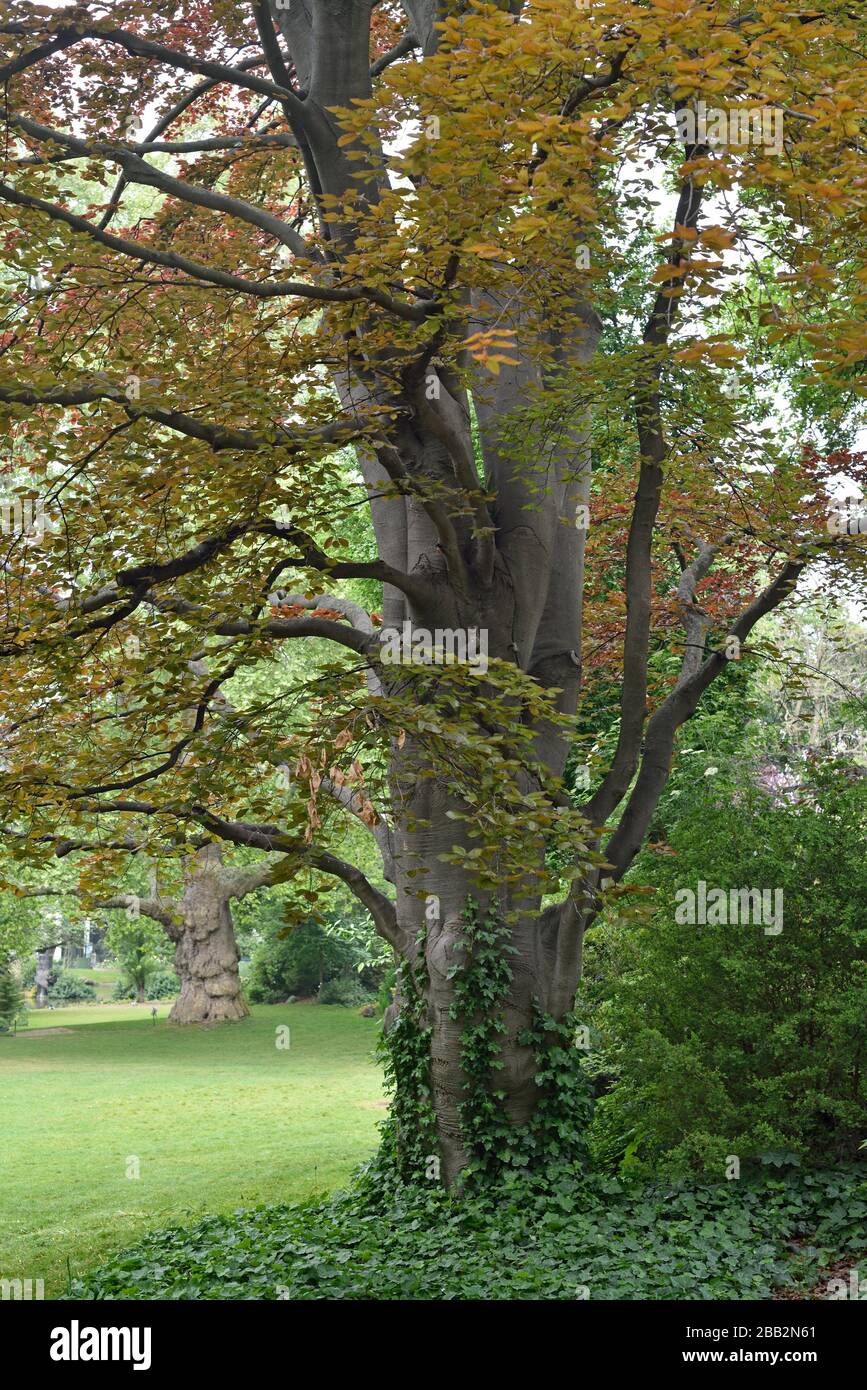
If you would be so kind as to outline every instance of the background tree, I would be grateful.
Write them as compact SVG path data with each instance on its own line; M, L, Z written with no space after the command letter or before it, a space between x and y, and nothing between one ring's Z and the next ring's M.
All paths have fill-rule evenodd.
M56 981L61 967L59 961L55 967L55 956L59 948L72 944L80 945L83 933L80 924L58 906L59 890L52 888L22 887L16 884L14 894L4 893L0 907L0 950L6 958L17 963L19 970L29 961L34 965L32 981L35 989L35 1008L47 1007L51 987Z
M18 1021L24 1014L24 997L20 982L16 976L12 964L7 960L0 960L0 1032L13 1031Z
M113 923L108 935L109 945L122 970L122 983L131 987L138 1003L146 1002L148 981L159 964L159 954L165 939L156 923L144 921L140 917Z
M149 888L143 892L116 892L104 898L90 899L93 907L104 910L123 909L127 922L111 931L111 945L136 987L139 1002L144 1002L148 971L153 968L154 935L147 926L158 925L174 947L174 964L181 987L168 1019L175 1024L212 1024L244 1018L248 1013L239 976L239 955L230 906L232 899L240 899L279 879L279 866L266 863L244 869L224 866L220 845L208 842L192 849L180 868L181 881L175 893L153 866L148 874Z

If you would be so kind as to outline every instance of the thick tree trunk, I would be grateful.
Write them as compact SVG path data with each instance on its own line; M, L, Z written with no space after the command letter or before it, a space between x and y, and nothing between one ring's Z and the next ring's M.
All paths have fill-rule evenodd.
M560 1022L571 1008L578 982L580 959L578 951L566 958L557 946L557 926L541 916L541 882L529 867L523 881L501 888L494 897L484 892L460 863L442 862L458 848L468 853L476 844L464 819L469 808L452 793L442 772L425 765L424 755L408 739L402 750L392 749L391 777L395 812L393 837L397 918L411 941L424 930L424 969L422 973L425 1023L430 1030L430 1085L442 1178L451 1187L469 1159L465 1107L472 1089L461 1061L464 1034L481 1015L466 1017L457 1005L458 976L470 963L472 952L467 915L496 926L502 959L509 964L510 981L495 1010L501 1027L496 1068L490 1078L490 1089L502 1093L501 1112L516 1133L533 1123L541 1093L536 1079L540 1061L533 1049L518 1040L544 1014ZM491 657L514 660L507 604L501 604L499 623L483 609L462 625L478 625L487 631ZM564 661L552 657L549 684L561 690L560 707L573 707L577 692L577 669L567 653ZM538 730L537 754L552 776L561 776L567 748L561 737L545 727ZM444 627L461 625L446 610L439 620ZM536 859L541 870L545 850L540 842Z
M558 952L556 931L540 917L537 905L530 900L485 899L469 877L429 859L427 913L439 912L437 920L427 919L421 984L424 1022L430 1031L430 1088L442 1178L451 1187L470 1155L465 1108L479 1082L467 1077L461 1058L467 1032L486 1012L467 1014L458 993L460 977L472 963L473 944L467 916L474 914L477 927L494 925L500 934L499 949L510 975L503 995L491 1011L499 1023L496 1066L487 1081L487 1089L502 1094L497 1106L515 1134L533 1124L542 1092L537 1082L539 1058L534 1048L519 1040L521 1034L537 1025L540 1014L561 1022L572 1006L580 972L580 955L575 951L566 962ZM454 841L454 821L445 833ZM504 920L519 908L517 921Z
M51 946L37 952L37 966L35 980L35 1008L40 1009L46 1007L48 1002L48 991L50 982L51 968L55 947Z
M238 966L239 959L225 880L218 846L208 846L196 854L194 865L188 873L185 891L176 908L177 921L173 933L176 944L175 965L181 984L180 992L169 1016L169 1021L178 1024L214 1024L246 1017L249 1011L243 997Z
M468 1159L467 1138L461 1119L460 1105L467 1101L469 1088L460 1058L462 1033L473 1020L464 1016L452 1017L452 1007L455 1002L455 980L448 975L453 965L466 963L465 922L452 919L429 934L427 953L428 986L427 1013L431 1031L431 1070L432 1094L444 1181L450 1186ZM513 1126L526 1126L532 1118L539 1094L535 1079L537 1064L533 1051L517 1042L519 1033L533 1024L535 1002L544 1000L545 984L540 975L532 923L511 928L504 938L504 947L512 947L513 980L502 1006L501 1018L504 1029L499 1041L499 1069L490 1084L506 1095L501 1107Z

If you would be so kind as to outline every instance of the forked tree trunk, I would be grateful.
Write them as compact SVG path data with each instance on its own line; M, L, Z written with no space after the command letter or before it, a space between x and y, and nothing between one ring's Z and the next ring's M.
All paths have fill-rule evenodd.
M456 480L463 493L475 491L476 448L467 391L451 373L428 364L424 383L407 381L403 410L387 433L389 450L357 450L370 497L379 558L421 583L422 592L383 585L383 630L408 619L416 628L485 632L488 655L520 668L546 690L560 692L556 705L563 714L576 711L581 644L581 602L585 528L578 525L578 506L589 499L590 463L586 416L570 419L532 459L514 459L497 425L521 404L531 405L548 371L537 352L539 328L511 288L500 298L488 287L469 313L473 328L514 329L516 361L493 376L481 367L474 375L472 404L484 459L484 487L497 501L488 512L478 501L453 508ZM569 1011L577 984L580 935L562 950L557 925L540 913L542 881L529 874L526 884L509 882L491 903L462 866L442 862L458 842L468 851L477 847L457 818L469 811L450 790L448 769L431 767L409 733L391 755L393 870L400 951L412 958L422 939L424 1012L430 1035L430 1083L443 1176L449 1185L468 1161L467 1136L460 1108L467 1098L460 1039L471 1020L452 1017L457 985L454 973L467 959L467 914L473 908L502 927L502 948L511 965L511 982L497 1006L503 1030L493 1089L504 1093L503 1111L517 1130L533 1121L539 1102L537 1055L517 1039L541 1011L559 1021ZM369 97L369 9L319 5L312 28L303 6L273 7L311 110ZM379 199L379 170L316 135L316 171L324 193L339 199L351 188L355 204ZM554 368L589 362L601 332L601 320L577 298L572 326L553 329L547 341ZM568 747L548 727L537 729L536 757L552 777L562 776ZM377 370L334 376L344 406L366 405ZM402 475L425 479L425 489L443 487L440 511L389 485L396 456ZM406 3L426 55L437 48L436 5ZM353 250L353 229L333 219L329 230L335 248ZM357 360L365 358L364 326L359 324L354 348ZM385 371L380 388L392 402L392 381ZM343 328L336 354L344 359Z
M186 879L185 890L175 909L176 924L172 933L176 944L175 967L181 983L179 995L169 1015L169 1022L177 1024L214 1024L246 1017L249 1011L243 996L239 972L239 960L226 882L218 846L208 846L198 852Z

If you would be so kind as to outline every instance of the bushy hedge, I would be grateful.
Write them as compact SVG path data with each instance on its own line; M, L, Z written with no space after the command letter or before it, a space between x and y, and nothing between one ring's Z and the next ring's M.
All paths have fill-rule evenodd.
M145 998L149 1001L160 1000L176 996L180 988L180 982L175 972L167 967L154 970L148 977L145 989ZM116 982L111 999L119 1001L133 1000L137 998L137 991L134 985L122 978Z
M37 969L37 962L35 954L30 954L22 959L18 964L20 982L23 989L27 990L34 986Z
M657 888L655 912L647 922L609 921L589 932L580 1016L591 1026L591 1066L616 1082L597 1105L593 1131L597 1155L669 1177L699 1172L721 1178L733 1156L742 1161L768 1152L790 1153L806 1163L828 1164L854 1157L867 1132L867 780L846 770L806 768L801 785L785 799L727 780L722 771L704 780L683 819L669 827L666 842L643 855L633 877ZM709 886L779 888L783 893L782 931L767 933L761 924L691 925L676 921L677 891L701 881Z
M97 996L96 990L92 984L70 973L65 972L57 967L54 981L50 986L48 992L48 1001L53 1004L83 1002L91 1002L96 1000Z
M365 986L357 971L353 971L337 976L323 985L317 996L317 1003L328 1005L341 1005L345 1007L353 1007L373 1002L376 998L376 993Z
M80 1299L577 1299L765 1299L778 1286L812 1287L821 1269L837 1257L863 1249L867 1196L863 1169L784 1176L767 1172L716 1185L651 1184L571 1171L530 1182L520 1177L478 1194L452 1200L438 1184L380 1190L362 1182L328 1200L209 1217L193 1227L160 1230L71 1286L69 1296Z
M291 996L307 997L316 994L322 980L326 986L331 980L351 972L358 955L352 944L326 931L321 924L311 921L304 921L292 926L258 944L254 950L246 983L248 998L255 1003L281 1003Z

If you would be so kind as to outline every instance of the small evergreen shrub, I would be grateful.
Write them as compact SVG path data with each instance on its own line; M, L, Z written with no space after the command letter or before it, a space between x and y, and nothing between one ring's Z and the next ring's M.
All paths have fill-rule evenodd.
M633 878L657 889L650 919L603 921L588 933L579 1012L591 1035L590 1068L616 1080L596 1104L592 1139L597 1160L671 1178L700 1174L722 1179L731 1155L741 1162L792 1153L804 1164L833 1165L855 1157L867 1126L867 779L819 766L805 770L797 796L785 800L718 775L693 794L689 815L667 828L665 855L644 851ZM756 887L782 892L783 912L779 931L750 922L690 923L675 908L678 892L701 881L726 889Z
M35 983L37 967L37 961L34 953L25 957L19 964L19 977L21 985L24 990L30 989Z
M17 1022L24 1017L25 1012L23 990L13 968L9 962L0 961L0 1032L8 1032L13 1030Z

